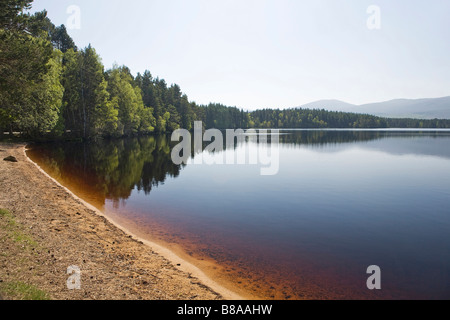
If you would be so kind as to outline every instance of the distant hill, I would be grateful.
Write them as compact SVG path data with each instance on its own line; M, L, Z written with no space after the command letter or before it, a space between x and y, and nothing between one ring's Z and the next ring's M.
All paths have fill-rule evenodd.
M383 102L360 105L361 106L354 105L338 100L324 100L318 101L301 106L301 108L310 109L323 109L331 111L338 111L360 113L368 114L385 117L398 118L443 119L450 119L450 97L443 97L441 98L419 99L399 99Z
M319 101L314 102L301 106L301 108L308 109L325 109L329 111L341 111L348 112L348 110L352 110L358 106L341 101L337 100L321 100Z

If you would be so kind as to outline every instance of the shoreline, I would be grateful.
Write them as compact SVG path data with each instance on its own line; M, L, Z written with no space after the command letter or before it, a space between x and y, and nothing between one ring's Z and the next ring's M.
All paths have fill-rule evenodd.
M29 162L36 166L37 169L49 179L61 187L74 198L84 204L88 208L100 216L106 219L117 228L123 231L134 239L143 243L157 253L169 260L177 268L184 272L186 272L197 278L205 285L221 295L226 300L244 300L243 297L224 287L206 275L203 271L193 264L186 260L170 249L163 246L157 243L138 236L123 225L106 215L94 206L76 195L69 189L61 184L47 173L36 163L31 160L26 153L26 145L23 149L24 155Z
M58 191L62 191L68 195L65 201L70 202L67 198L70 198L81 205L85 207L86 211L90 212L94 214L108 225L108 230L115 237L125 237L135 245L141 248L132 248L138 251L142 251L151 250L152 255L159 256L162 260L166 260L170 265L162 270L169 269L171 272L180 273L175 276L184 278L174 285L179 285L183 287L181 291L189 291L189 295L193 291L207 291L192 295L193 299L208 300L216 299L235 300L243 300L247 299L217 282L204 273L201 269L180 256L172 250L152 241L139 237L122 225L110 218L94 206L79 197L48 174L36 163L29 158L26 152L26 144L8 143L0 143L0 154L2 162L1 170L6 162L2 159L8 155L15 156L19 161L19 165L10 165L8 162L8 166L23 166L23 160L33 168L28 174L32 176L36 173L31 171L38 169L39 175L43 174L47 181L54 185L56 184ZM133 256L133 264L138 264L144 268L149 257L142 258L137 254ZM71 219L77 219L77 216L72 216L62 208L57 208L60 215L70 216ZM99 239L110 238L111 234L104 234L97 230L95 234ZM96 229L96 226L88 226L84 225L82 230ZM18 193L28 198L32 197L37 195L26 195L23 190ZM8 200L0 199L0 207L4 207L4 202L11 202ZM174 277L171 273L164 281L172 280ZM186 288L185 283L193 284L194 288ZM37 175L37 179L43 184L46 182ZM10 207L16 207L18 203L12 203ZM70 239L58 239L61 241L66 241L70 242ZM67 279L66 275L62 273L61 278ZM55 216L55 219L50 218L51 222L57 221ZM13 168L12 175L16 175ZM69 234L68 237L74 236L73 234ZM5 209L11 209L7 205ZM115 241L109 242L115 245ZM53 207L58 204L52 203ZM24 169L30 168L21 168L23 173ZM81 214L77 211L75 215ZM145 269L141 272L145 274ZM60 198L59 194L55 197ZM113 268L119 266L110 266ZM149 283L144 280L143 283ZM32 229L33 225L28 228ZM43 230L50 232L50 230ZM140 292L144 294L147 292Z

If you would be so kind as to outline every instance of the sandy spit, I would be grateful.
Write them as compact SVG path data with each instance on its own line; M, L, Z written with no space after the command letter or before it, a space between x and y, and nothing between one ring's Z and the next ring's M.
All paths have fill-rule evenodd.
M23 232L32 239L34 243L31 249L10 239L4 229L0 229L0 284L15 281L22 281L33 285L47 292L51 298L59 300L218 300L224 299L241 300L241 296L217 283L192 264L180 258L173 252L154 243L140 239L104 216L99 210L85 202L50 177L26 156L24 144L12 144L0 143L0 208L9 210ZM77 266L81 271L81 289L69 290L67 286L68 275L66 270L71 266ZM8 155L17 158L17 163L3 161Z

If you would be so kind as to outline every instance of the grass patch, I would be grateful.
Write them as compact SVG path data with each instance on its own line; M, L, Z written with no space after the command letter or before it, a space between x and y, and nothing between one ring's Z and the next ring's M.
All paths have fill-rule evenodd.
M5 222L3 227L7 233L10 238L16 243L30 249L37 248L38 244L30 236L23 232L23 228L20 224L16 222L15 217L8 211L4 209L0 209L0 218Z
M49 294L44 291L39 289L33 285L28 284L23 282L18 281L16 282L12 282L2 283L0 286L1 291L5 296L20 300L50 300Z
M0 208L0 217L4 217L12 214L8 213L10 212L6 210Z
M35 248L38 246L37 242L33 240L30 236L23 233L19 231L13 231L11 234L12 237L14 242L31 247L31 248Z
M31 252L38 247L37 242L32 239L32 237L25 232L25 228L17 221L12 213L4 209L0 209L0 231L2 235L2 240L6 240L6 243L0 242L6 245L9 243L9 250L0 252L0 259L6 259L4 263L10 264L8 280L4 278L3 270L0 269L0 275L3 280L0 284L0 299L27 300L50 300L50 295L44 291L31 284L19 281L15 275L22 273L22 266L28 268L27 264L32 256L36 252ZM16 245L11 246L12 242Z

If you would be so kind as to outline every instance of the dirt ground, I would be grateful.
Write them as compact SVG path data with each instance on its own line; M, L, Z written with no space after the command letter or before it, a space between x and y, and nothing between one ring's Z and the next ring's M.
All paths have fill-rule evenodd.
M215 292L189 273L181 270L167 259L139 240L133 238L88 207L46 176L32 163L26 157L24 151L26 145L0 143L0 209L6 209L0 217L0 299L19 299L24 297L18 284L30 286L44 292L45 297L60 300L74 299L117 300L141 299L148 300L207 300L222 299L223 295ZM68 290L67 281L71 275L67 273L69 266L76 266L81 270L80 289ZM19 162L9 162L2 160L9 156L15 157Z

